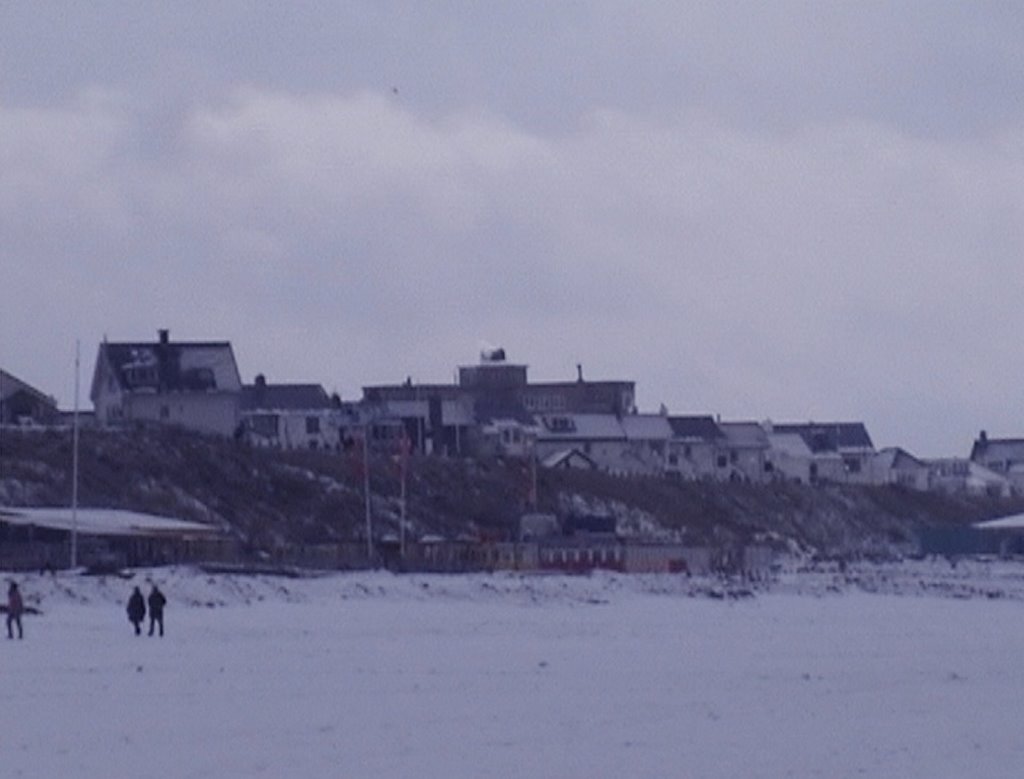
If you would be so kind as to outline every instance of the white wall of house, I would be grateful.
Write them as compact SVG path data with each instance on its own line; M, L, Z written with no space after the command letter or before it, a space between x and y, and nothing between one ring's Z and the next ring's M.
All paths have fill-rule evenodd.
M877 483L874 468L875 452L867 449L841 449L837 452L843 461L845 482L852 484L872 484Z
M713 442L702 440L671 440L668 445L668 453L666 459L665 469L667 473L676 474L680 477L687 480L699 480L715 478L716 447Z
M555 453L559 453L574 448L586 454L595 464L598 469L613 473L622 473L627 443L623 440L590 440L574 438L549 438L540 438L537 443L537 453L538 459L543 460Z
M928 491L931 487L931 473L929 467L922 462L895 455L891 450L884 450L877 453L871 460L868 466L867 471L870 476L870 483L877 485L896 485L920 491Z
M772 449L768 456L771 463L774 478L785 481L809 484L811 480L811 469L812 457L800 455L789 451Z
M487 454L503 456L524 458L533 456L537 431L535 426L523 424L515 420L496 420L490 424L484 426L481 432L482 444L482 451Z
M840 455L834 452L821 452L814 455L811 464L811 483L821 482L834 483L847 483L847 472L846 465Z
M91 393L97 422L101 425L116 425L124 420L124 398L118 382L114 376L101 348L97 361L95 374Z
M946 458L927 461L930 471L930 481L933 489L949 493L959 493L1000 496L1005 497L1012 494L1011 484L1005 477L975 462L961 458Z
M334 409L255 411L242 414L246 426L246 441L252 445L267 448L288 449L316 449L337 450L341 443L341 413Z
M129 421L138 421L177 425L197 431L227 436L233 435L239 422L239 394L232 392L208 392L204 393L135 393L124 396L124 420Z
M718 448L716 453L714 477L720 481L734 481L738 479L755 483L761 483L767 480L765 469L766 453L765 449L734 446L726 444Z

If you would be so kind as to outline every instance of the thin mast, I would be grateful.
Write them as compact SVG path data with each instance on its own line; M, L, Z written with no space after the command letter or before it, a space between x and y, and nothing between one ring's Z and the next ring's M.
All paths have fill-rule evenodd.
M80 340L76 340L75 369L73 422L73 456L72 479L72 515L70 561L71 568L77 568L77 523L79 466L79 390Z

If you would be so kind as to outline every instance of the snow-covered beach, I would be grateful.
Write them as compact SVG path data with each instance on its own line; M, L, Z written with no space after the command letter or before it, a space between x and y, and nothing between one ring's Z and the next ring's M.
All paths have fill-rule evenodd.
M596 776L673 777L1018 776L1024 760L1020 655L1024 639L1024 565L943 561L781 572L771 583L752 586L668 576L396 576L385 573L353 573L300 579L213 575L186 568L141 571L133 578L17 575L28 602L44 613L25 618L25 639L2 642L3 705L0 709L0 756L7 776L314 777L569 777ZM169 597L166 638L134 637L122 606L132 586L156 580Z

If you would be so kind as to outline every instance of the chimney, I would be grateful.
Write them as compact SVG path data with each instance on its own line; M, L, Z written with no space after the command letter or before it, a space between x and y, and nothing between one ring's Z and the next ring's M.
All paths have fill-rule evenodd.
M582 364L578 362L577 366L577 381L581 383L584 381L583 377Z
M169 383L170 365L170 357L168 353L169 333L168 329L158 329L158 336L159 342L156 349L157 366L158 376L158 390L161 394L166 391Z

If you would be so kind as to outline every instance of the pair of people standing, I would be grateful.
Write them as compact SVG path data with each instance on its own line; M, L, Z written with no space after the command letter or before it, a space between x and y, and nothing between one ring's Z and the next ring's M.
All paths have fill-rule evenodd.
M166 599L162 592L154 585L148 599L148 606L150 622L148 635L152 636L156 627L159 626L159 636L164 636L163 610L166 603ZM139 588L135 587L128 601L127 610L129 621L133 624L136 636L141 634L141 624L145 618L147 609L147 602Z

